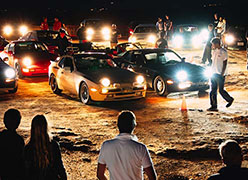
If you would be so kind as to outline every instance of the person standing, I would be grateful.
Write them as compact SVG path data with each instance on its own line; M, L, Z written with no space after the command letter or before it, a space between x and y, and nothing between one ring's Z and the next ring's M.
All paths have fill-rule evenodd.
M58 45L59 55L61 56L66 54L66 49L70 44L66 36L66 32L62 29L59 30L59 35L56 39L58 43Z
M202 61L202 62L204 65L207 60L208 60L209 65L211 65L212 64L211 53L212 48L211 41L214 37L214 28L213 24L209 24L208 27L209 35L204 51Z
M168 40L171 34L172 29L172 25L173 25L171 20L170 19L168 15L165 15L165 19L164 23L165 31L166 40Z
M158 33L158 37L160 38L165 36L165 30L164 23L162 19L162 18L159 17L157 23L156 24L156 28Z
M214 35L216 38L217 34L217 27L219 20L218 19L218 15L216 12L214 15L214 19L213 23L214 27Z
M54 19L53 30L55 31L59 31L61 29L62 25L62 24L56 16Z
M222 37L225 32L225 20L224 22L222 16L221 18L220 16L219 21L216 28L217 28L217 32L216 37L222 38Z
M223 48L221 46L221 42L219 38L215 37L211 41L213 49L212 57L213 63L212 61L211 69L213 74L211 78L211 82L210 89L211 87L210 95L210 99L211 107L208 109L206 110L211 111L218 111L217 106L217 90L219 87L219 91L221 95L228 103L226 106L227 108L231 106L234 100L234 98L229 95L227 91L224 90L225 77L227 74L227 64L228 56L227 51Z
M224 167L220 169L218 173L213 175L208 178L208 180L246 180L248 176L248 168L243 168L241 167L243 158L242 155L242 150L238 143L236 141L232 140L227 140L220 145L219 148L220 155L222 160L225 165Z
M86 39L85 36L85 23L81 22L79 28L77 30L77 35L79 39L79 43L84 43L82 42Z
M67 178L66 172L62 160L59 145L57 142L51 139L48 133L48 126L46 118L42 115L37 115L32 119L31 130L31 135L29 141L24 149L24 154L26 174L26 180L66 180Z
M116 47L118 43L118 39L119 37L120 39L121 35L118 30L116 24L112 24L111 37L110 44L111 42L111 49L117 48Z
M120 134L114 139L105 141L102 145L99 156L98 163L97 172L97 176L99 180L105 180L107 179L105 175L106 168L108 168L110 176L110 180L143 180L143 169L150 180L156 180L157 178L156 172L155 172L152 161L146 146L138 141L136 136L132 134L136 125L136 118L133 112L125 110L121 112L118 117L117 125L119 129Z
M15 109L8 109L4 114L4 125L7 128L0 132L0 179L3 180L20 180L24 179L25 172L24 171L23 151L24 147L24 140L16 131L21 121L21 115L19 111Z
M49 27L47 21L47 17L45 17L44 16L43 21L40 26L41 30L49 30Z

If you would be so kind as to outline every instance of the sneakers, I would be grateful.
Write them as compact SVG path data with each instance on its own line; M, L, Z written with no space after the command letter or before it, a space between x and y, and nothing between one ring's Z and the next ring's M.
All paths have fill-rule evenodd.
M232 104L234 100L233 98L229 103L228 101L228 105L227 103L226 108L230 107Z
M214 107L211 107L207 109L207 111L211 111L218 112L218 109Z

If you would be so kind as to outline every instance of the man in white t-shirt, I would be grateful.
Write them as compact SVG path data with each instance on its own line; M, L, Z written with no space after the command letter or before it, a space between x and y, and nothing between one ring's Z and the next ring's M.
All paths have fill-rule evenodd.
M133 112L129 111L122 111L119 115L117 125L119 129L120 134L112 140L108 140L103 143L101 148L98 161L97 174L98 179L102 180L106 180L105 172L108 168L110 176L110 180L143 180L143 169L150 180L156 180L157 178L156 172L155 172L152 161L147 148L144 144L138 142L136 136L132 134L136 125L136 118Z
M211 86L210 97L211 107L207 110L210 111L218 111L217 106L217 90L219 87L219 91L221 95L228 103L226 106L227 108L231 106L234 100L234 98L229 95L227 91L224 90L225 77L227 74L227 64L228 56L227 51L223 48L221 47L221 43L220 39L216 37L217 38L213 38L211 42L212 44L213 51L212 52L212 62L211 69L213 74L211 78Z

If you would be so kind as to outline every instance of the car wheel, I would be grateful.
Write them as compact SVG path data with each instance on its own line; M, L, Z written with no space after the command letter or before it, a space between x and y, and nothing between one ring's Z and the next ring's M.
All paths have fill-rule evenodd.
M83 102L85 104L90 104L92 102L91 99L89 92L89 89L86 83L84 82L82 82L80 86L79 93L79 97L82 103Z
M50 84L51 90L54 92L52 93L59 94L63 91L61 90L60 90L58 86L57 81L54 75L52 75L50 79Z
M16 64L15 69L16 69L18 78L23 78L23 75L21 70L21 66L18 64Z
M156 93L160 96L167 96L168 94L166 84L164 80L161 76L157 76L154 80L153 86Z
M18 86L17 86L12 90L8 90L9 93L13 94L17 92L18 88Z
M208 92L207 92L204 90L199 90L198 93L198 97L207 97L208 96Z

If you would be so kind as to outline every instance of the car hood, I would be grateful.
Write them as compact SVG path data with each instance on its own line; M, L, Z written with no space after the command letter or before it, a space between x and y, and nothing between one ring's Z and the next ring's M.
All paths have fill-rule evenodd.
M204 72L205 68L202 67L197 65L185 62L179 62L173 61L173 62L163 65L155 65L155 64L148 67L154 70L158 73L163 75L167 78L170 78L174 80L177 80L176 76L178 72L183 71L187 72L188 76L188 80L195 82L206 78L204 76Z
M97 83L103 78L110 78L108 79L112 82L110 83L131 83L135 82L136 78L138 74L136 73L130 72L130 71L118 68L112 68L110 69L100 69L92 71L87 70L87 71L78 71L80 72L88 79L96 83Z

